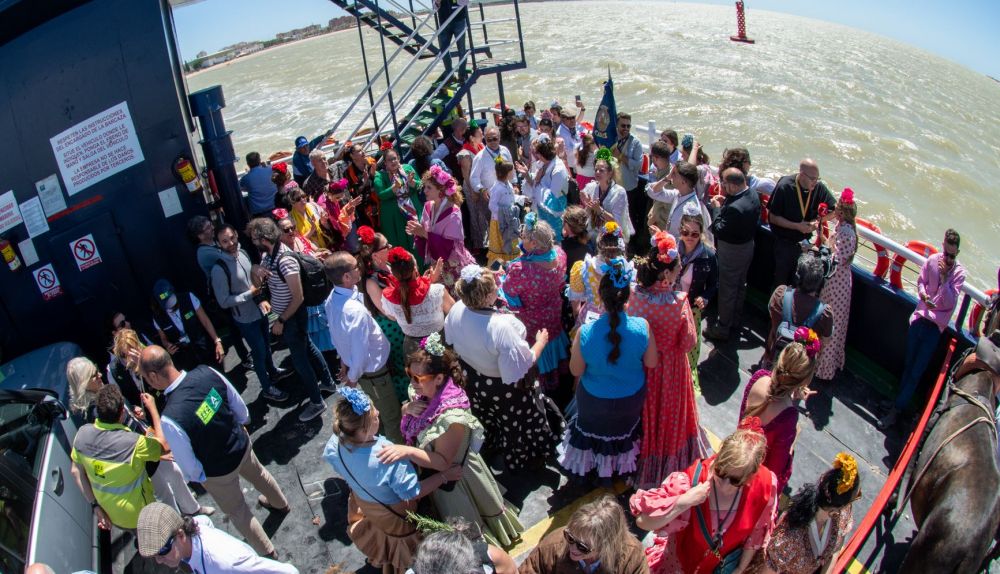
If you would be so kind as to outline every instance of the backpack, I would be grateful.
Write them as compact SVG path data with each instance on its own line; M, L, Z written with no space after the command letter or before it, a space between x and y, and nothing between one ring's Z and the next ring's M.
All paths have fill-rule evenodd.
M794 335L796 330L801 326L812 328L824 311L826 306L822 301L819 301L808 317L799 325L795 324L792 318L793 302L793 296L796 289L786 288L782 302L782 319L777 328L775 341L771 353L772 361L776 361L779 354L787 345L794 341Z
M284 283L285 278L280 268L280 259L285 256L294 258L299 263L304 302L307 307L322 305L334 287L326 275L323 263L314 257L290 250L281 252L272 264Z

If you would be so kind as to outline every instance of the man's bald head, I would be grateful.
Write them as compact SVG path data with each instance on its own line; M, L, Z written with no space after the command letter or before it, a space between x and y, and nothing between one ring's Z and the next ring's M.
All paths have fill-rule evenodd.
M723 182L725 185L724 191L729 195L734 195L740 193L747 186L745 174L738 167L732 167L725 169L721 175Z
M170 355L164 348L157 345L150 345L141 351L140 360L140 370L150 385L159 390L167 388L175 377L177 372Z
M820 177L819 169L816 163L813 159L807 158L801 161L799 167L799 174L797 178L800 187L810 191L814 188Z

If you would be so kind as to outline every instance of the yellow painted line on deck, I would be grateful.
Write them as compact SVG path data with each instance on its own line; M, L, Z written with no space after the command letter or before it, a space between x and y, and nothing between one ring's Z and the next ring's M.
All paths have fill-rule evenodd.
M869 570L861 563L856 560L852 559L845 570L850 574L870 574Z

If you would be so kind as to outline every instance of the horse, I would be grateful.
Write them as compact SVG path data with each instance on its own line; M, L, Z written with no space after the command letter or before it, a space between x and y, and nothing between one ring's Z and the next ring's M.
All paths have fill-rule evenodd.
M1000 388L995 359L980 360L971 352L954 370L948 392L938 407L939 416L928 433L917 457L909 497L911 510L918 529L899 571L910 573L971 573L986 568L995 554L990 555L991 544L1000 539L1000 467L997 460L996 394Z

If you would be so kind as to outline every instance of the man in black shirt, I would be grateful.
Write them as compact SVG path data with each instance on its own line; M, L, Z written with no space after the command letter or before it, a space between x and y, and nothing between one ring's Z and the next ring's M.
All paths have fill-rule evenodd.
M749 190L744 174L738 168L728 168L722 174L720 185L725 195L713 197L711 203L712 219L711 230L715 238L719 268L718 321L704 332L706 337L718 340L728 340L731 328L739 328L746 291L746 277L754 252L754 240L760 216L760 201L757 193Z
M775 268L773 287L792 284L798 258L802 254L801 241L810 239L821 223L834 215L836 201L824 183L820 181L819 169L812 159L805 159L800 162L799 173L794 176L784 176L777 183L768 205L770 226L775 240L774 250ZM826 205L826 215L820 216L822 204Z

